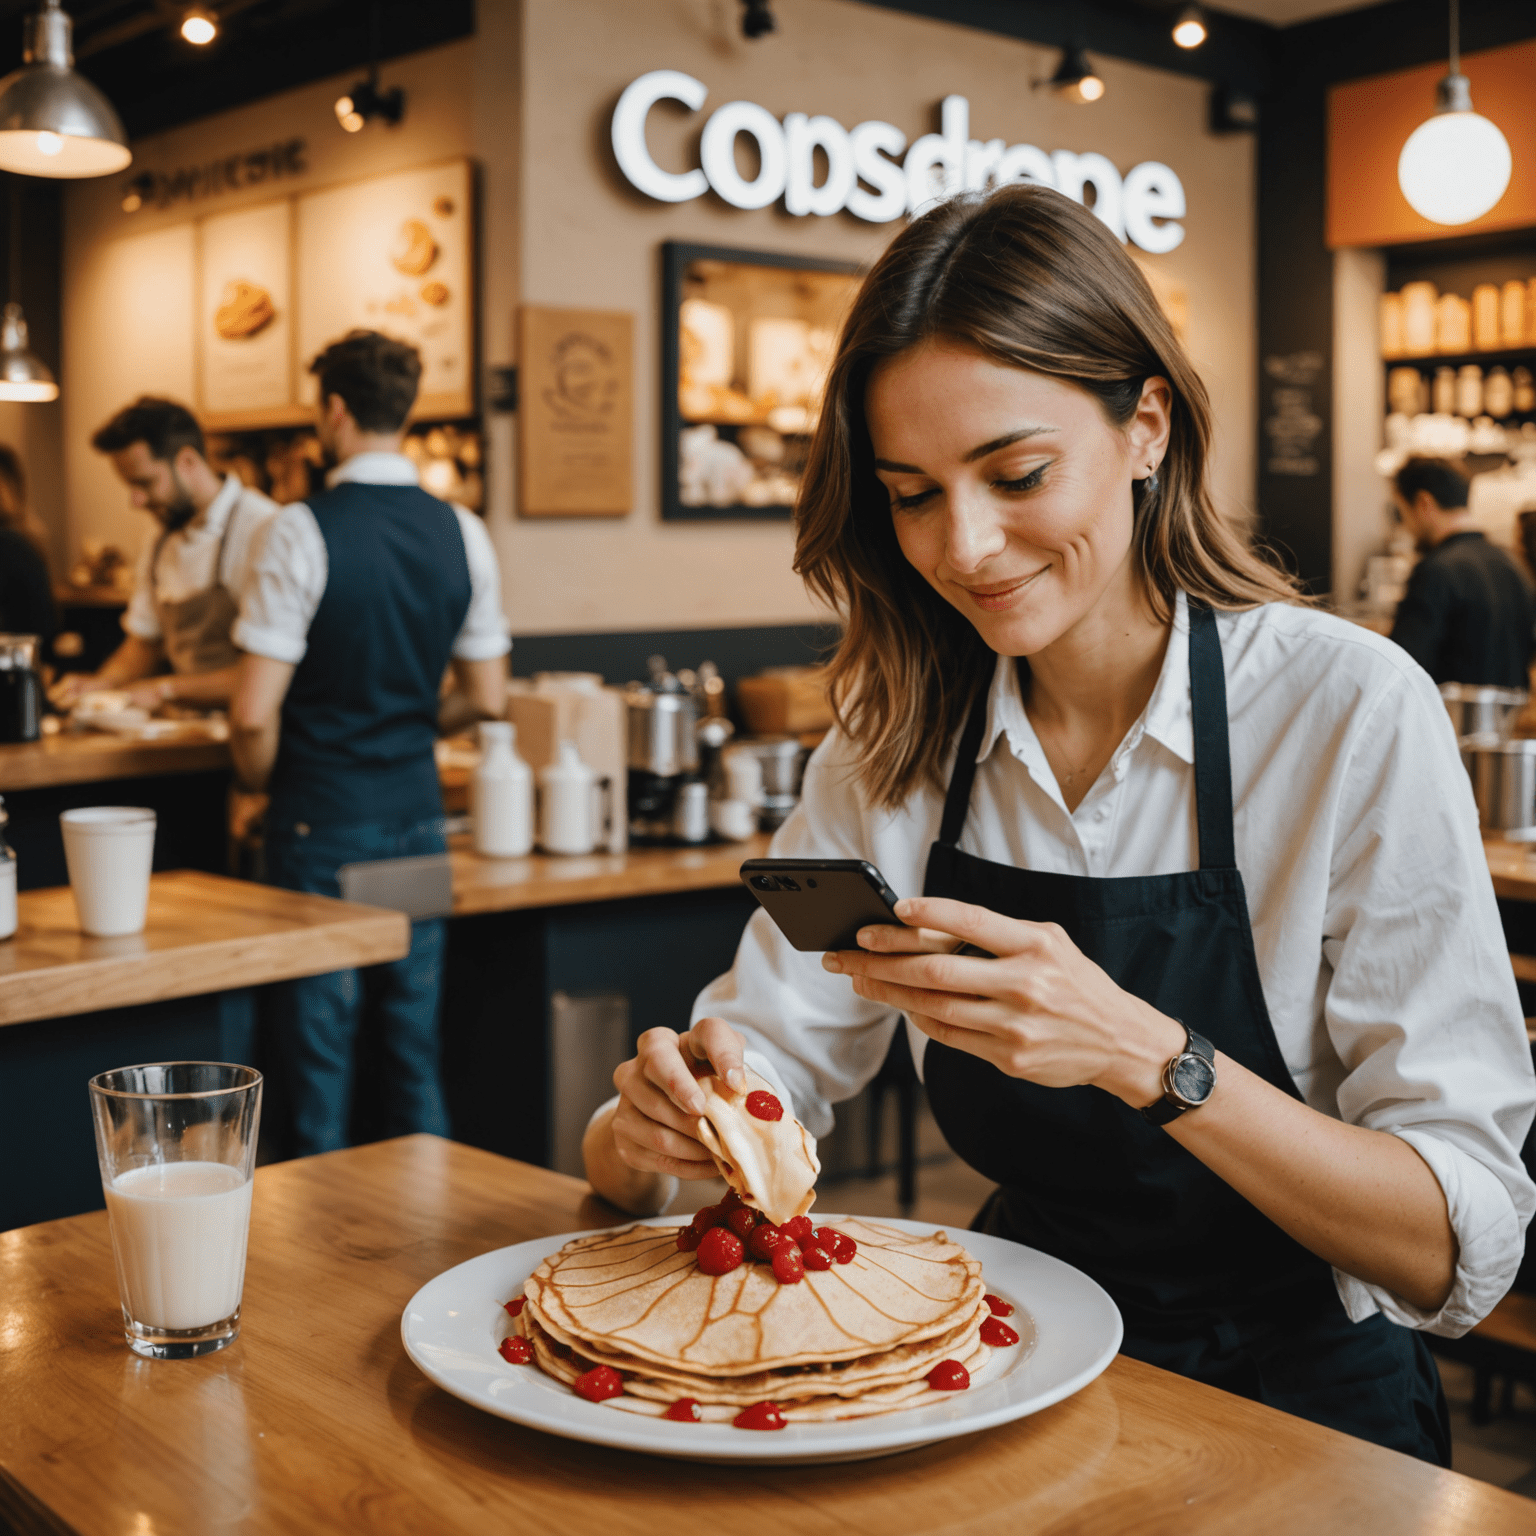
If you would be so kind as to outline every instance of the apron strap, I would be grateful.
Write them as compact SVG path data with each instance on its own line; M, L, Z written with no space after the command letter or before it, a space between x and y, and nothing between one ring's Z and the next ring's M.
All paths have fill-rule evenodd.
M1235 868L1235 853L1227 708L1223 660L1214 612L1209 607L1189 602L1189 661L1199 855L1201 870Z
M229 586L223 579L224 561L228 543L238 507L238 499L231 506L227 514L213 568L213 579L209 586Z
M938 841L949 846L957 846L966 820L977 764L977 756L985 727L990 689L983 686L978 692L961 735L946 797Z

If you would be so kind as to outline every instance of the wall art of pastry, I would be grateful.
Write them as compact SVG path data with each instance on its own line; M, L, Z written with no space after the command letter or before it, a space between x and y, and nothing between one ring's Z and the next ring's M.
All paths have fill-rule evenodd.
M290 201L284 200L205 218L199 224L197 338L200 406L208 427L252 424L257 418L281 421L294 405L290 260L292 213Z
M315 381L307 374L307 362L329 342L356 327L374 329L410 342L420 350L423 366L417 416L465 415L473 410L473 332L471 180L467 161L459 160L374 177L295 198L298 390L301 402L315 399Z

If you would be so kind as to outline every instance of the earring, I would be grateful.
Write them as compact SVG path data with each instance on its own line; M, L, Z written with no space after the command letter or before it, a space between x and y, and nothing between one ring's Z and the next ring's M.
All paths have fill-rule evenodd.
M1148 474L1144 482L1143 498L1157 494L1159 483L1156 464L1148 464Z

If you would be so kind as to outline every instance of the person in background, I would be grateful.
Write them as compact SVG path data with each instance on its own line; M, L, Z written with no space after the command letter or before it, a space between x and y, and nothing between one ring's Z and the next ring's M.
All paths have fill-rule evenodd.
M1467 509L1469 481L1454 465L1439 459L1412 457L1397 471L1392 489L1400 520L1415 539L1423 556L1411 575L1390 636L1424 668L1434 681L1528 689L1536 614L1531 591L1514 558L1485 538Z
M416 396L421 366L416 349L373 332L354 331L325 350L310 366L319 381L318 436L331 468L324 493L284 507L273 521L243 597L234 639L244 652L231 707L231 748L245 787L270 792L265 860L270 883L289 889L338 896L341 865L444 852L442 805L434 754L440 678L449 663L483 718L504 714L509 638L500 603L499 570L486 528L475 516L420 489L414 464L401 451L403 427ZM291 1102L293 1150L300 1156L346 1145L362 990L356 970L283 983L273 1016L274 1046ZM378 970L386 1134L449 1131L440 1080L437 1022L445 925L439 919L414 922L409 956Z
M135 507L147 512L159 523L159 533L141 552L133 594L122 622L127 636L97 674L66 674L52 690L53 703L64 708L89 691L124 689L138 706L151 710L168 702L205 706L228 704L239 654L230 635L259 532L278 508L275 502L243 484L237 475L221 476L209 465L203 431L190 411L176 402L145 396L123 410L93 435L92 447L109 456Z
M55 608L47 559L46 528L27 506L25 473L19 456L9 445L0 444L0 633L35 634L47 641L55 630Z

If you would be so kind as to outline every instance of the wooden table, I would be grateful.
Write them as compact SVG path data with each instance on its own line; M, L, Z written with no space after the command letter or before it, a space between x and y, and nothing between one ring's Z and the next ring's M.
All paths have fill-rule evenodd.
M99 940L81 935L68 888L21 893L18 935L0 945L0 1166L28 1169L26 1176L0 1180L0 1230L95 1208L102 1200L90 1129L86 1083L94 1073L135 1062L178 1059L255 1060L255 988L264 983L401 958L409 949L409 927L404 915L199 873L179 872L153 875L146 927L143 934Z
M148 776L189 773L228 768L230 761L227 743L201 738L146 741L98 731L81 731L46 736L35 742L0 745L0 795L40 788Z
M534 1531L630 1536L719 1536L722 1531L796 1532L798 1536L905 1536L921 1532L1098 1533L1381 1532L1399 1536L1502 1536L1532 1531L1536 1510L1519 1497L1123 1358L1076 1397L1009 1426L886 1459L820 1468L714 1468L663 1461L546 1436L477 1411L434 1387L412 1366L400 1343L400 1314L412 1293L435 1274L477 1253L540 1235L606 1225L617 1219L581 1182L429 1137L410 1137L257 1171L241 1339L222 1353L191 1362L139 1361L123 1344L105 1213L100 1212L0 1235L0 1511L24 1536L367 1531L371 1536Z

